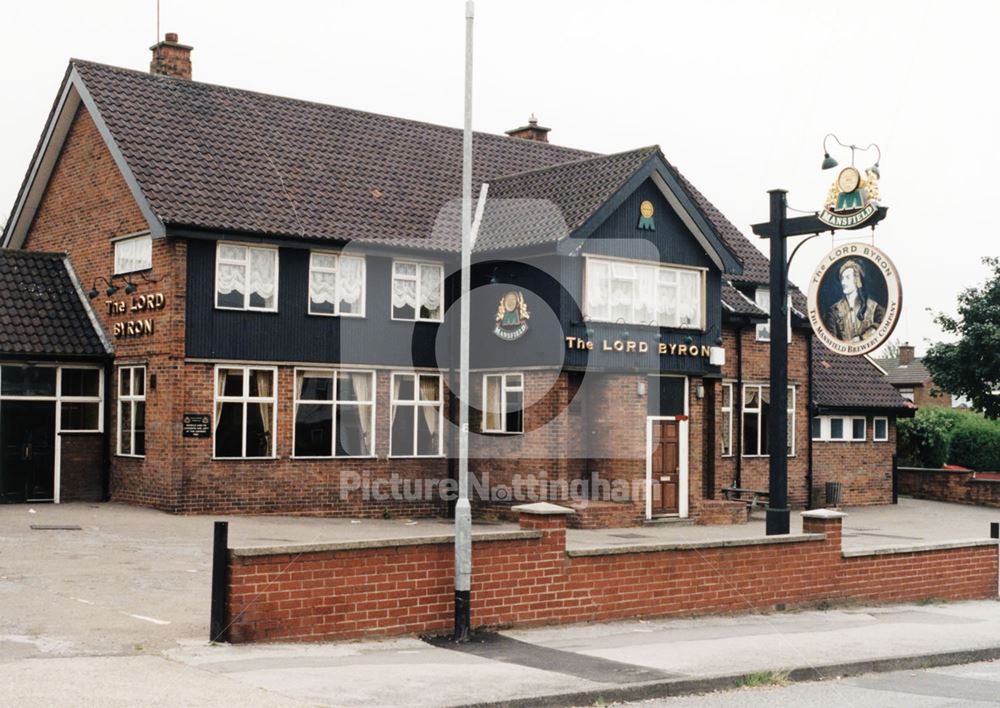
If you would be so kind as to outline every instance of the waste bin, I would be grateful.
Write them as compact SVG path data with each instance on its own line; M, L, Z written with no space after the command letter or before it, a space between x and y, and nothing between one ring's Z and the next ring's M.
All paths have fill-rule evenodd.
M826 482L825 488L826 498L826 507L840 507L842 487L842 483L838 482Z

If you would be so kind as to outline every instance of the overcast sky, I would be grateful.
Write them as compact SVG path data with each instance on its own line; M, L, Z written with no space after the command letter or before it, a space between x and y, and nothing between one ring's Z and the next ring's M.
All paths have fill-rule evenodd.
M532 111L549 128L551 142L608 153L654 143L742 230L767 218L767 188L787 188L790 207L806 210L820 208L836 171L820 172L823 135L833 131L845 142L881 145L881 199L891 210L873 238L898 266L904 289L904 310L895 336L917 345L918 353L942 337L926 308L954 310L956 293L986 278L981 256L1000 254L994 222L1000 117L995 76L1000 63L1000 2L703 1L699 2L478 0L476 10L474 127L495 133L523 124ZM161 0L161 32L174 31L193 47L194 79L456 126L462 123L463 0L350 1ZM145 70L156 33L156 0L42 0L5 4L0 14L0 79L5 100L0 119L0 220L7 217L70 56ZM814 265L832 245L828 234L803 246L792 265L792 279L804 286ZM841 165L850 162L850 152L834 152ZM859 154L858 167L867 167L875 158ZM845 239L872 238L868 229Z

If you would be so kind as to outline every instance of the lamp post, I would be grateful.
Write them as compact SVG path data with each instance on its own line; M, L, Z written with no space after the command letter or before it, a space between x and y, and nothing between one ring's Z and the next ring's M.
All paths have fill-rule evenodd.
M769 193L769 221L752 226L753 233L770 240L770 408L768 418L769 500L766 512L766 535L789 534L790 518L787 496L787 453L788 431L787 393L788 381L788 266L786 238L839 230L822 219L817 214L787 219L787 190L773 188ZM834 168L837 164L826 149L826 139L832 137L841 145L851 149L852 165L856 151L879 147L873 144L863 148L842 143L831 134L824 138L824 157L822 169ZM872 215L862 223L841 228L852 230L874 225L886 217L887 207L878 206ZM878 161L872 169L878 170Z

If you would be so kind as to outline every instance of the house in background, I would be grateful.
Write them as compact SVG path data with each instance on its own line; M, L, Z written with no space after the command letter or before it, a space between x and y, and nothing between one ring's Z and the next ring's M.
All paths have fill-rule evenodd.
M902 397L919 407L934 406L951 408L953 404L952 395L936 386L930 373L924 365L921 358L915 357L915 347L907 343L899 346L899 355L894 358L881 359L877 362L886 372L887 381L897 389Z

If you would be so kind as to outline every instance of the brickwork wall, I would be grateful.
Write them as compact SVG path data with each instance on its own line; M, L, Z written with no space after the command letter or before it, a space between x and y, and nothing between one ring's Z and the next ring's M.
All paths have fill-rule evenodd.
M104 436L100 434L74 433L63 433L60 437L60 501L65 502L91 502L102 501L104 492L102 479L103 451Z
M903 602L932 598L955 600L996 598L998 557L995 544L878 555L842 556L840 519L805 519L805 532L825 535L808 541L790 537L771 543L593 555L566 553L564 516L521 516L521 528L542 533L540 538L474 542L473 547L472 621L474 626L514 626L764 610L827 601ZM362 549L292 552L266 556L231 556L229 590L230 641L238 642L290 640L324 641L448 630L453 620L453 544L446 542Z
M884 442L873 442L873 419L869 416L866 423L866 442L813 442L813 496L814 506L823 506L825 502L825 484L829 481L842 482L841 506L854 506L888 504L892 503L892 457L896 449L896 428L894 419L889 420L889 440Z
M795 329L788 350L788 383L796 388L795 423L795 455L788 458L788 499L792 508L804 509L807 501L806 480L809 460L808 443L810 433L808 371L809 344L807 335ZM715 388L718 431L716 445L716 498L721 498L721 488L732 484L736 478L736 458L741 455L740 484L742 488L767 490L768 486L768 456L743 456L741 429L742 422L738 405L734 405L732 425L733 455L723 457L721 453L721 426L725 424L722 408L722 386L718 384ZM767 384L770 376L769 369L770 346L768 342L757 342L754 327L740 330L743 357L742 378L744 384ZM737 329L726 326L723 330L723 345L727 352L727 359L723 371L723 381L733 383L734 403L741 401L736 384L739 374L736 353Z
M747 506L744 502L738 501L714 500L700 500L700 511L696 521L697 525L729 525L746 524L748 520L748 511Z
M952 404L952 399L951 394L941 391L936 388L932 379L929 379L921 385L916 385L912 386L914 398L913 403L919 407L940 407L951 408Z
M898 468L899 493L921 499L967 504L1000 508L1000 480L995 477L987 477L976 478L975 473L968 471L910 468Z

